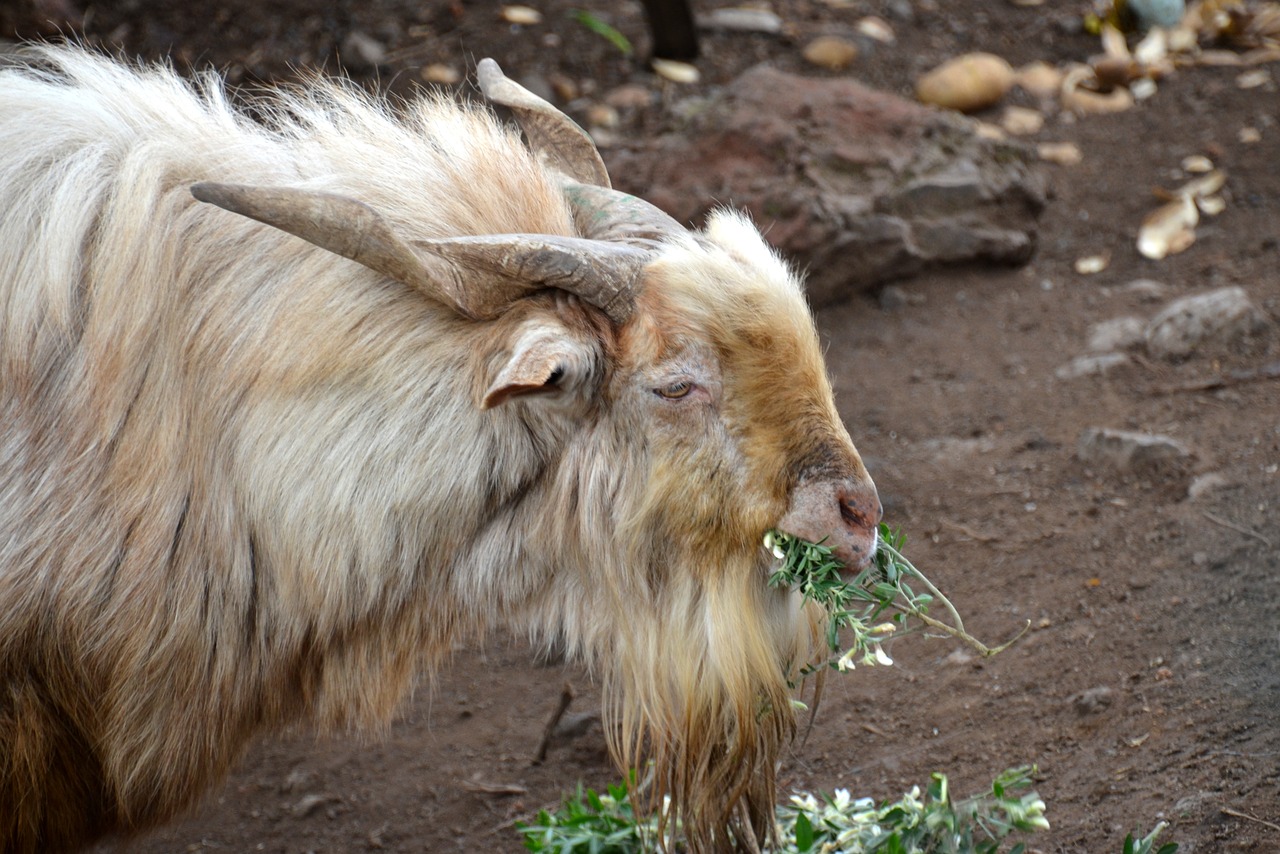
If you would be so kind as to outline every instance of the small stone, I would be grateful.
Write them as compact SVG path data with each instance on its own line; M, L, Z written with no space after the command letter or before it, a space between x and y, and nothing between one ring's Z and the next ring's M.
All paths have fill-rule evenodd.
M1037 110L1012 105L1005 108L1000 119L1000 126L1008 133L1015 136L1029 135L1037 133L1043 128L1045 119L1043 114Z
M1188 357L1197 350L1207 346L1232 346L1266 329L1268 324L1265 314L1251 302L1243 288L1234 286L1180 299L1170 304L1152 319L1144 333L1148 350L1155 357L1173 360Z
M838 71L848 67L857 56L858 52L856 46L849 42L834 36L822 36L815 39L805 46L802 53L805 59L812 64L833 71Z
M1241 127L1237 135L1237 139L1243 144L1252 144L1260 142L1262 137L1260 131L1256 128L1251 126Z
M720 8L698 17L698 25L706 29L716 29L729 31L777 34L782 31L782 20L778 15L766 9L750 8L734 8Z
M1130 358L1123 353L1109 352L1078 357L1055 370L1055 376L1060 379L1067 380L1087 376L1104 374L1115 368L1128 362Z
M1187 490L1188 498L1194 501L1200 499L1210 492L1230 486L1230 482L1226 476L1219 472L1209 472L1200 475L1193 479Z
M1112 704L1114 692L1109 687L1099 686L1084 691L1072 697L1071 701L1077 713L1083 715L1089 715L1096 714L1104 710Z
M620 120L618 110L607 104L594 104L587 110L587 120L589 125L594 128L614 129L618 127Z
M531 26L542 22L542 14L538 10L528 6L520 5L510 5L502 7L500 14L502 19L508 23L521 26Z
M382 65L386 59L386 48L382 43L360 31L351 31L342 42L341 53L343 62L348 68L361 69L374 69Z
M421 78L426 82L441 85L450 86L458 84L462 78L460 72L449 66L442 64L432 64L422 68L419 73Z
M1107 352L1123 350L1138 346L1144 341L1145 322L1141 318L1130 316L1124 316L1094 324L1089 331L1088 348L1095 352Z
M1056 97L1060 89L1063 78L1063 72L1043 61L1036 61L1017 70L1015 77L1015 84L1030 94L1038 98L1047 99Z
M916 93L919 100L927 104L967 112L974 112L991 106L1000 101L1013 85L1014 77L1013 69L1003 58L987 53L970 53L949 60L921 77L917 84Z
M553 73L548 76L548 82L558 101L564 103L575 100L580 94L580 87L575 80L562 73Z
M624 84L609 91L604 98L605 103L619 110L627 110L638 109L650 106L654 100L654 92L648 87L638 84Z
M1041 160L1059 165L1071 166L1079 164L1083 159L1081 150L1076 144L1068 142L1041 142L1036 147L1037 153Z
M696 66L688 63L660 58L653 58L650 63L653 71L662 77L670 81L681 84L694 84L700 80L700 73Z
M1161 472L1174 473L1185 467L1194 458L1192 453L1185 445L1170 437L1157 434L1148 434L1104 428L1088 428L1082 432L1077 449L1078 457L1087 465L1121 474Z
M1121 292L1135 295L1145 302L1151 302L1160 300L1166 297L1169 291L1169 287L1163 283L1152 279L1137 279L1131 281L1120 288Z

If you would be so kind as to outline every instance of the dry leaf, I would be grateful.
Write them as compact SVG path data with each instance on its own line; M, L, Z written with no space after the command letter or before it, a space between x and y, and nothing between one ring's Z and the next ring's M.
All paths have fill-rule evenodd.
M1127 88L1117 88L1106 94L1083 88L1084 83L1096 83L1093 70L1087 66L1079 66L1070 70L1064 78L1062 85L1062 101L1063 107L1080 115L1110 113L1127 110L1133 106L1134 98Z
M1210 159L1202 155L1191 155L1183 159L1180 164L1183 171L1195 174L1201 174L1209 172L1213 170L1213 164Z
M1183 196L1158 208L1145 218L1140 228L1137 243L1138 250L1143 256L1153 260L1159 260L1169 255L1180 253L1189 247L1195 240L1194 228L1198 224L1199 216L1196 205L1191 196Z

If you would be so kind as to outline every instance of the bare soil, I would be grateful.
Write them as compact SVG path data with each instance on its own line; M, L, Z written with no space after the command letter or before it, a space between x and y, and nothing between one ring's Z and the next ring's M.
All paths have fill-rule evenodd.
M1089 325L1125 314L1149 317L1169 298L1240 284L1276 321L1280 314L1280 69L1272 64L1269 84L1241 90L1235 68L1183 69L1134 110L1072 122L1055 116L1036 139L1075 142L1085 158L1075 167L1046 166L1051 191L1036 257L1026 268L939 270L903 283L891 308L869 293L819 312L841 410L882 491L889 522L909 533L908 553L954 600L974 633L994 643L1031 621L1033 629L1013 650L983 662L952 642L913 637L890 649L896 664L831 679L811 732L785 757L785 787L848 787L861 797L890 798L944 770L958 793L980 790L1004 767L1034 762L1053 829L1028 841L1042 852L1119 852L1125 833L1166 819L1183 852L1275 852L1280 844L1280 381L1263 379L1206 390L1179 390L1228 371L1275 362L1277 346L1199 354L1177 365L1138 357L1109 374L1062 381L1054 370L1085 351ZM965 50L992 50L1012 62L1085 60L1098 46L1078 25L1084 1L1029 7L993 0L855 0L849 3L774 0L783 34L703 32L702 84L687 89L666 83L570 18L571 8L586 8L627 35L644 55L648 37L638 2L544 0L540 25L504 23L496 2L233 0L204 4L162 0L124 0L63 16L90 41L149 58L172 56L180 67L218 66L240 87L287 78L295 67L347 68L357 78L406 94L422 84L418 69L440 62L468 74L481 56L496 56L511 76L577 86L579 112L622 84L635 83L660 94L653 106L623 109L618 135L632 138L660 130L681 98L722 85L758 61L817 76L799 49L817 34L851 35L863 14L880 14L898 33L893 46L869 43L845 74L906 95L919 72ZM511 824L555 803L580 780L597 787L616 779L597 723L553 742L545 763L530 762L565 682L578 692L569 715L591 711L599 700L589 675L571 665L542 665L519 639L464 649L384 737L321 740L305 733L257 744L236 774L187 819L138 840L103 846L119 851L516 851L522 846ZM1228 173L1226 212L1202 225L1190 250L1157 263L1134 249L1137 225L1154 204L1152 187L1176 187L1178 163L1191 154L1207 154ZM1167 433L1196 450L1195 473L1220 472L1226 484L1192 500L1183 481L1088 470L1075 455L1081 430L1095 426ZM38 10L5 2L0 23L25 38L39 33ZM1073 261L1107 250L1113 260L1100 275L1077 275ZM356 54L353 30L387 50L379 66ZM1168 291L1156 302L1125 285L1137 279L1157 279ZM1261 130L1261 142L1238 141L1245 126Z

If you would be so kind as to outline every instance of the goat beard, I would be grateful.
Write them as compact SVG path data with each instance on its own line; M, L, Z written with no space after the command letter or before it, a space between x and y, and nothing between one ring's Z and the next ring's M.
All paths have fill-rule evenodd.
M671 572L654 601L633 610L604 669L605 705L604 718L613 756L622 769L634 770L643 790L632 795L639 810L660 810L659 831L664 838L677 824L690 852L724 851L740 846L754 851L773 838L777 764L781 749L797 732L797 714L792 701L803 665L815 661L823 639L822 609L794 594L767 587L767 570L755 553L726 565L722 556L711 572ZM822 685L820 677L814 685L814 708Z

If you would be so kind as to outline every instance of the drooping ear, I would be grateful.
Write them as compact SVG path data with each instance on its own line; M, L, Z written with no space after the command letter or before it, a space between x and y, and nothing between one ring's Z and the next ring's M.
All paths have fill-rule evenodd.
M499 371L482 398L481 409L496 408L517 396L561 393L578 387L591 373L592 356L589 348L585 343L570 336L563 327L536 326L525 330L519 337L509 358Z

